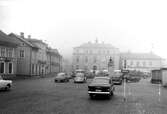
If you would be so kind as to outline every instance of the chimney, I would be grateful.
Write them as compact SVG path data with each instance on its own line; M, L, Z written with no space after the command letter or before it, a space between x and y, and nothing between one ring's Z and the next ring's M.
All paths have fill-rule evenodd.
M24 32L20 32L20 37L23 38L24 38Z
M28 35L28 39L31 39L31 35Z

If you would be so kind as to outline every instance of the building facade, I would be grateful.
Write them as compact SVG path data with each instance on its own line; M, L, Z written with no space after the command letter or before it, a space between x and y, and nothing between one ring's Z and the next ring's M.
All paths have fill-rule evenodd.
M112 46L111 44L99 43L97 39L94 43L89 42L81 45L81 46L73 48L73 60L72 64L73 70L77 69L92 70L101 70L108 69L108 62L110 58L111 57L114 62L114 69L119 69L119 60L120 58L119 53L119 49Z
M8 35L1 31L0 32L0 75L4 77L2 78L8 78L16 76L17 69L16 65L17 67L17 53L16 55L17 42L13 41L12 40L9 36L8 38Z
M133 70L144 72L149 72L154 69L158 69L162 67L163 67L163 61L165 60L151 52L149 53L136 53L126 52L128 53L123 53L119 54L121 55L121 63L122 69Z
M118 48L113 47L111 44L99 43L98 43L97 39L95 43L93 43L89 42L81 45L81 46L73 48L73 59L72 66L73 70L79 69L90 70L99 70L108 69L108 64L110 56L114 63L114 70L119 70L124 69L129 70L133 70L145 72L149 72L154 69L158 69L162 67L163 67L163 63L164 59L151 52L152 53L133 53L129 52L125 53L121 53Z
M19 45L17 48L17 75L32 76L44 76L47 74L55 73L60 72L60 68L58 67L61 67L61 60L62 56L57 52L59 51L55 51L55 49L48 48L48 45L41 40L36 39L32 39L31 36L27 36L29 37L27 38L24 37L24 33L22 33L19 35L17 35L12 33L8 35L19 43ZM56 69L55 67L56 65Z

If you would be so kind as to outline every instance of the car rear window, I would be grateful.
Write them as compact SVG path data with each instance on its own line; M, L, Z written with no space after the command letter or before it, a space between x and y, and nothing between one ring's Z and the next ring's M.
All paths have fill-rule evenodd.
M109 84L109 79L103 78L95 78L92 82L92 83L97 84Z

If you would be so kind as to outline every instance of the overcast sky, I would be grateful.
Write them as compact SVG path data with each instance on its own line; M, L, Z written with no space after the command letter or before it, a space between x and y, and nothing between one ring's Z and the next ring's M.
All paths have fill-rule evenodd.
M150 52L151 50L162 57L167 59L167 39L167 1L165 0L0 0L0 29L7 33L13 32L19 34L20 32L24 32L26 36L30 34L35 38L45 40L51 47L59 49L61 53L66 55L72 53L72 47L78 46L86 42L90 41L94 42L97 36L99 42L111 43L114 46L120 49L120 51L125 51L130 50L133 52Z

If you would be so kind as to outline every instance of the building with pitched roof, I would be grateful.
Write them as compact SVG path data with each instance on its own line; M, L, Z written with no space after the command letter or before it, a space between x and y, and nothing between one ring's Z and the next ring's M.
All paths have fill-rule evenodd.
M22 33L19 35L17 35L13 33L9 34L9 36L13 39L18 42L17 53L17 75L24 76L36 76L41 75L39 76L44 76L47 74L60 72L61 70L61 60L62 56L58 53L58 51L54 49L48 48L48 44L45 43L41 40L36 39L32 39L30 35L26 38L24 37L24 33Z
M16 41L11 39L9 36L2 31L0 31L0 75L1 75L5 78L9 78L15 76L16 76L17 70L17 54L16 50L17 46L18 45Z
M107 44L103 42L101 43L100 44L96 38L96 41L93 43L89 42L73 48L73 70L77 69L94 70L101 70L108 69L108 63L110 56L114 62L114 70L119 69L119 58L120 58L119 54L119 50L120 49L116 48L110 44Z
M163 59L159 56L153 53L130 53L132 52L121 53L118 48L115 47L110 44L103 43L99 43L97 39L94 43L89 42L73 48L73 61L72 65L74 71L76 69L95 70L99 70L108 69L108 64L110 56L111 57L114 63L114 70L119 70L123 69L130 70L135 70L145 72L149 72L153 69L161 68L163 65L163 63L164 59Z
M153 53L154 52L146 53L134 53L128 52L126 53L122 53L120 54L121 58L120 61L121 59L122 66L121 64L122 68L122 69L133 70L145 72L149 72L154 69L158 69L162 67L163 65L163 63L164 59L163 59L159 56Z

